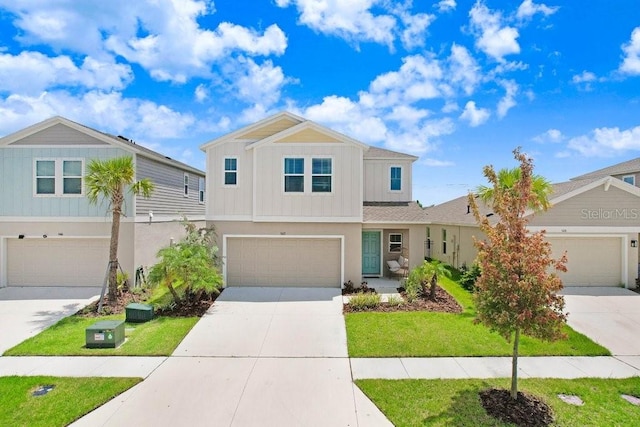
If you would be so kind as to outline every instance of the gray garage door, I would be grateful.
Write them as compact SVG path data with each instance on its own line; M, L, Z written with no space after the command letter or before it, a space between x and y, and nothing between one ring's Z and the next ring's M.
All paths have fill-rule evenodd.
M227 286L261 286L312 287L341 287L341 240L336 238L270 238L235 238L227 238L226 264L227 278Z
M64 238L26 239L7 239L7 278L9 286L101 286L103 281L108 261L109 238L97 238L78 239Z
M549 237L548 239L552 245L553 256L558 257L566 250L568 259L567 267L568 272L560 274L565 286L618 286L622 281L622 248L621 239L617 237Z

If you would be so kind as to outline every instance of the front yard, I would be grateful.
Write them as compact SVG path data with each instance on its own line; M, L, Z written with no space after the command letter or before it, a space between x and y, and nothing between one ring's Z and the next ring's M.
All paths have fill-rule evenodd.
M484 325L474 324L475 312L471 295L452 279L444 278L439 284L457 299L464 311L458 314L431 312L392 312L388 313L372 312L345 313L349 357L434 357L457 356L511 356L512 346L496 333L492 333ZM564 327L569 339L550 343L527 337L521 337L520 352L521 356L557 356L561 355L584 356L611 355L607 349L595 343L585 336L566 326Z

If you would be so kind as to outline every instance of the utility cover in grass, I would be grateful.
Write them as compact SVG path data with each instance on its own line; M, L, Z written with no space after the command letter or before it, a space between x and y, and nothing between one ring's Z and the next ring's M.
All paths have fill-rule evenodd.
M36 397L45 395L49 392L55 388L55 385L42 385L37 388L32 392L32 396Z
M584 403L580 397L575 395L572 395L558 394L558 398L562 400L563 402L576 406L582 406L585 404Z
M622 394L621 397L633 405L638 406L640 406L640 398L630 395Z

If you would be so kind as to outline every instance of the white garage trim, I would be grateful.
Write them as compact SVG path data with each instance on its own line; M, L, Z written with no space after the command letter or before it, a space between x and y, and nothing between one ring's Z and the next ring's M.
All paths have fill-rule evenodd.
M549 232L545 234L545 238L556 238L560 239L567 238L581 238L585 239L594 238L616 238L620 239L620 276L626 288L629 288L629 280L627 272L628 272L629 240L627 234L599 234L591 233L587 234L581 233L576 234L567 232L553 233ZM637 233L639 229L635 228L633 233Z
M223 278L225 288L227 285L227 257L228 239L246 238L273 239L339 239L340 243L340 286L342 287L344 282L345 260L345 248L344 235L265 235L257 235L235 234L225 234L223 237L222 260L223 260L222 269Z

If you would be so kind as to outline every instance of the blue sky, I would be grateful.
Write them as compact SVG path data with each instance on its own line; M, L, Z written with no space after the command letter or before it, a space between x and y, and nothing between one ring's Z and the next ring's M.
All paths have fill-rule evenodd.
M427 205L450 200L483 183L482 166L492 164L497 168L514 166L511 151L518 146L535 158L536 172L555 182L640 156L640 6L636 0L538 1L527 0L439 1L336 0L223 0L217 1L171 0L0 0L0 136L58 114L103 131L124 135L165 154L204 169L204 156L200 144L274 113L288 110L370 144L420 156L414 167L414 198Z

